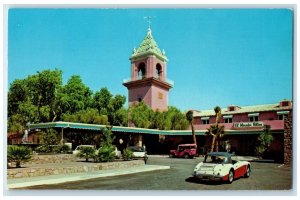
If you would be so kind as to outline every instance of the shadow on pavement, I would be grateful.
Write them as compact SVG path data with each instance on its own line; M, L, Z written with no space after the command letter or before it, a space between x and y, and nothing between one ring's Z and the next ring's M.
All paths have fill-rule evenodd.
M186 182L193 183L208 185L219 185L224 184L223 182L219 181L208 181L200 180L196 178L192 177L187 177L189 178L185 179Z

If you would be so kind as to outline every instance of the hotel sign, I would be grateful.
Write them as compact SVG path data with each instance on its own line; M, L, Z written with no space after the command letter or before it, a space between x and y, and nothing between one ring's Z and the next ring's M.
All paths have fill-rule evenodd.
M241 122L239 123L235 123L233 124L233 128L262 128L264 126L263 122Z

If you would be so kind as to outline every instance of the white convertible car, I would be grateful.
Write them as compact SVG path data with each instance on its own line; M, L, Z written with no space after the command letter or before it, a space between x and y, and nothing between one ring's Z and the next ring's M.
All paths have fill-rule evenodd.
M249 162L245 161L238 161L235 157L235 156L229 153L225 152L213 152L209 153L205 156L204 161L197 164L194 170L193 176L201 180L224 181L229 182L227 183L232 183L233 180L240 177L244 177L248 178L250 176L251 170L251 165Z

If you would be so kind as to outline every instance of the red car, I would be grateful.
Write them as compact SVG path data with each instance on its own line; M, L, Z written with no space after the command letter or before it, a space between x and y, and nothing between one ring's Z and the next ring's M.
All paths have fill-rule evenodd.
M193 157L197 156L197 145L195 144L182 144L178 145L178 146L177 150L170 150L169 158L170 156L170 158L177 157L182 157L187 159L188 158L195 158Z

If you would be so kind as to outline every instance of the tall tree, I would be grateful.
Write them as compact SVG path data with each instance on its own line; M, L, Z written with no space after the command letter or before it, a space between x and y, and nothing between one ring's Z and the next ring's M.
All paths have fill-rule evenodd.
M171 106L169 106L167 113L167 120L170 120L170 125L171 125L169 129L174 130L186 130L188 128L189 122L187 119L185 114L181 112L178 108Z
M133 123L136 127L143 128L150 128L150 127L152 123L151 119L153 115L153 112L151 108L143 102L139 102L139 103L135 105L130 107L129 111L129 115L130 119L129 118L130 123Z
M24 79L20 80L15 80L11 85L8 94L8 131L22 131L26 127L26 123L31 122L31 123L38 122L44 122L53 120L55 117L55 112L56 108L55 104L55 100L57 96L57 92L61 86L62 82L62 72L56 69L54 70L46 70L39 72Z
M69 79L66 85L62 87L61 91L58 97L58 106L60 109L61 113L68 113L72 114L90 107L92 99L92 92L82 81L80 77L81 76L74 75Z
M19 106L20 103L26 101L26 100L28 96L28 89L26 79L21 80L17 79L16 79L10 86L8 94L8 117L12 116L13 114L17 113Z
M33 105L37 106L38 116L39 120L42 122L52 121L52 120L55 116L55 101L57 94L58 89L61 87L62 83L62 71L56 69L54 70L46 70L39 72L36 74L28 77L28 84L30 99L33 104Z
M193 143L197 145L196 136L194 128L193 120L194 122L193 118L194 120L193 115L193 111L189 110L191 111L189 111L186 113L186 117L189 122L192 129Z
M105 86L104 88L102 88L94 94L93 99L93 107L98 109L99 113L107 115L108 109L109 104L113 95L110 92Z
M98 124L107 125L108 123L108 119L106 115L100 115L97 109L89 108L88 109L79 111L73 114L68 113L62 114L62 120L72 122L85 123L94 124Z
M119 121L118 114L118 110L120 110L122 108L126 101L126 97L122 95L116 95L112 98L111 98L107 109L108 111L108 118L111 125L118 125L122 124L122 121Z
M219 151L219 147L221 139L223 138L225 132L224 131L224 127L222 124L220 127L219 123L219 120L222 115L221 110L222 109L218 106L217 106L214 108L216 120L215 124L211 125L207 130L206 134L211 137L212 140L211 145L210 151L212 152L214 151L218 152Z

